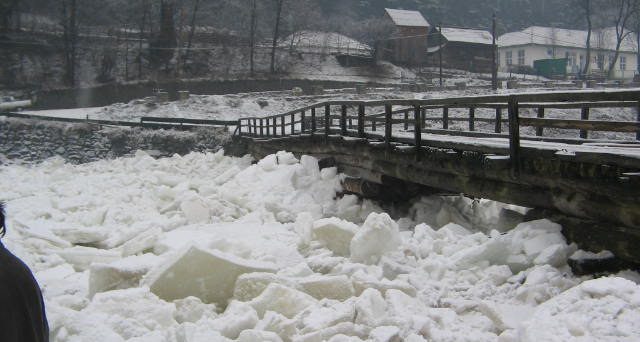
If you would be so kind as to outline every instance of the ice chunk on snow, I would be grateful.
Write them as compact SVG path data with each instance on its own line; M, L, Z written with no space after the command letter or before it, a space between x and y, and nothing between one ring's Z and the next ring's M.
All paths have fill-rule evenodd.
M342 256L350 256L350 243L358 227L358 226L350 222L335 218L319 219L313 223L312 231L314 239L318 240L327 248L332 251L337 255Z
M355 297L349 300L344 302L336 302L332 301L320 302L325 305L311 307L307 309L301 314L302 318L301 319L304 327L299 331L303 334L316 331L345 322L353 322L356 314L354 302L355 302Z
M155 227L146 230L137 235L133 238L126 242L121 246L122 254L124 257L133 255L152 249L163 232L161 228Z
M356 317L355 322L361 324L371 326L375 326L387 315L387 306L385 301L380 292L374 289L366 289L356 300L355 304L356 312Z
M300 280L299 283L303 291L320 300L325 298L343 301L354 296L355 290L352 281L345 275L338 276L313 276Z
M264 316L265 312L272 311L279 313L286 317L291 318L303 310L307 307L316 303L314 298L307 294L279 284L270 284L262 293L262 294L249 302L249 304L255 308L260 317Z
M179 323L190 322L194 323L203 318L209 319L216 317L216 307L212 304L204 304L198 297L187 297L185 298L174 301L176 308L174 315L175 320Z
M274 283L283 284L289 286L296 286L284 278L272 273L258 272L253 273L248 273L240 275L236 281L233 298L242 301L248 301L260 295L270 284Z
M381 214L371 213L353 238L350 245L351 259L356 262L374 264L378 262L381 256L387 252L395 250L400 244L400 238L398 225L385 213Z
M539 306L531 318L520 331L521 341L559 341L582 340L602 341L607 340L613 341L632 340L640 336L640 326L636 323L640 322L640 288L634 283L625 279L614 277L608 277L587 281L547 301Z
M258 162L258 166L263 169L261 170L268 171L273 171L277 168L278 162L276 156L277 155L268 155L262 159Z
M400 337L400 329L395 326L381 326L373 329L370 334L370 339L375 342L399 342L403 340Z
M272 332L268 331L263 331L251 329L242 331L237 340L239 342L253 342L257 341L272 342L282 342L282 339L276 334Z
M154 330L163 329L176 323L173 317L175 309L174 305L160 300L154 294L150 293L148 288L141 288L118 290L101 293L96 294L91 302L87 307L80 315L99 315L100 313L117 317L117 320L109 320L110 324L119 325L123 320L127 319L134 321L149 330Z
M204 303L215 303L221 307L226 307L228 301L232 296L236 280L240 274L255 272L275 272L275 268L268 264L252 261L248 261L222 252L205 250L194 246L187 247L150 274L146 281L153 293L168 301L193 296L200 298Z
M254 328L258 322L258 317L256 311L250 306L248 304L235 301L232 301L223 315L209 322L210 326L215 330L220 332L224 336L231 339L236 339L242 331Z
M73 226L75 227L56 228L52 229L55 234L65 240L73 244L84 244L95 243L100 242L104 240L108 237L108 231L102 227L96 226L89 227Z
M276 153L276 156L278 164L285 165L290 165L297 164L298 162L293 153L284 151L280 151Z
M205 223L210 221L211 217L211 211L203 199L196 196L191 196L191 197L181 202L180 207L184 214L188 222L192 224L199 223Z
M91 265L89 275L89 296L92 297L97 293L112 290L129 288L138 286L143 276L158 263L160 258L152 254L145 254L141 256L134 256L116 261L109 264L96 263Z
M285 341L290 341L292 336L296 333L297 330L296 325L297 319L289 319L282 315L278 313L272 311L268 311L255 327L256 330L270 331L275 333L279 336Z
M115 251L109 251L90 247L78 246L65 249L57 253L69 263L73 265L76 270L81 271L87 270L92 263L107 263L121 259L121 254Z

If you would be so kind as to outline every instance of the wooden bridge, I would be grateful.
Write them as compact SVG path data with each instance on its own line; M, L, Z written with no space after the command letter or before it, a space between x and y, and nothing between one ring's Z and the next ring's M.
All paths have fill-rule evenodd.
M319 103L282 114L266 117L241 119L238 131L249 152L257 158L282 150L334 160L339 170L351 176L382 185L412 184L448 192L489 199L545 210L605 228L599 233L589 233L588 239L601 239L614 231L622 234L627 241L640 241L640 107L640 90L514 94L421 100L333 101ZM635 108L635 121L625 120L588 120L593 108ZM573 109L580 112L580 119L548 118L554 109ZM628 140L588 139L591 133L604 132L627 133ZM550 137L543 134L548 130L571 129L581 138ZM623 256L640 262L640 251L626 247ZM453 115L453 111L464 112L465 116Z

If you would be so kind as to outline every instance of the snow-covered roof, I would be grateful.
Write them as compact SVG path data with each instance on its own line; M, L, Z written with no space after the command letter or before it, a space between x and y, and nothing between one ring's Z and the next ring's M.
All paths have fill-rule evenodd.
M539 45L558 46L580 48L586 48L587 31L565 29L546 27L533 26L527 28L522 31L508 33L499 37L498 42L501 47L525 45ZM616 40L615 28L606 28L599 30L592 31L591 45L593 49L615 50ZM630 34L623 42L621 46L621 51L632 52L637 51L637 47L633 37Z
M481 44L493 44L492 38L492 34L490 32L483 30L462 28L442 27L442 35L450 42L461 42Z
M316 52L320 51L328 53L342 53L354 55L370 55L372 51L371 47L354 39L338 33L330 32L308 31L301 31L293 33L279 42L279 46L284 47L291 47L297 51L302 52Z
M394 24L398 26L409 27L430 27L430 26L426 19L422 15L419 11L404 10L384 8L387 13L394 23Z

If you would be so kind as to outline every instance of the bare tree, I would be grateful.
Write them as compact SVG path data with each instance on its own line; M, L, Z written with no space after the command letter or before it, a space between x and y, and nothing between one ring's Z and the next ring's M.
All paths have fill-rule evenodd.
M183 65L183 71L186 67L186 65L188 61L193 39L195 33L196 25L196 21L200 0L194 0L194 2L190 24L190 29L187 41L186 52L185 50Z
M78 32L77 0L61 0L62 10L62 15L63 37L64 45L65 67L65 82L69 87L74 87L76 83L76 68L77 54Z
M2 26L0 32L9 31L10 26L11 18L18 5L19 0L0 0L0 19L2 22Z
M278 42L281 18L282 11L284 0L274 0L276 7L275 28L274 28L272 45L271 56L270 70L271 74L275 74L276 70L275 60L276 50Z
M638 10L640 0L611 0L610 4L611 4L613 10L615 10L613 19L614 19L616 35L616 45L613 60L609 63L608 77L610 78L614 77L615 67L620 54L620 49L623 42L632 31L627 29L631 19Z
M593 0L576 0L578 6L584 11L584 14L587 24L586 54L585 63L581 71L581 75L583 78L590 73L591 61L591 42L593 27L593 22L592 18L593 12Z
M257 13L256 9L257 7L256 0L250 0L251 2L250 26L250 76L253 77L255 72L254 60L255 56L256 33L257 27Z

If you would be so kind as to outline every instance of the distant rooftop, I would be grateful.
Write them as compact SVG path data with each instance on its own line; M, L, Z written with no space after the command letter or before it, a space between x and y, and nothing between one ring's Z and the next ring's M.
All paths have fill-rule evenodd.
M498 40L501 47L504 47L535 44L535 45L556 46L580 48L586 48L587 31L564 29L548 27L532 26L521 31L508 33L500 36ZM616 40L615 28L604 28L606 29L595 30L592 32L591 43L593 49L615 50ZM636 52L637 48L633 35L629 35L622 43L620 50L627 52Z
M442 35L450 42L460 42L480 44L484 44L493 45L493 38L491 33L485 30L474 29L464 28L442 27Z
M387 13L394 23L394 24L398 26L409 27L430 27L430 26L426 19L422 15L419 11L404 10L384 8Z

